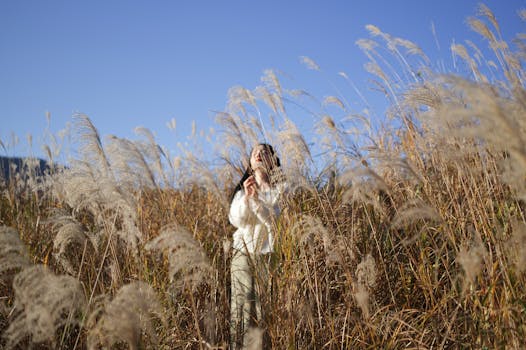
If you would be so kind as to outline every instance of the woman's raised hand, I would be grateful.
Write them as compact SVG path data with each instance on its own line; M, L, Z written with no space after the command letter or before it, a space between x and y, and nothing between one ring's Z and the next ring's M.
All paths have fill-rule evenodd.
M255 177L252 175L245 180L243 184L245 192L247 196L247 197L252 198L257 197L257 188L258 188Z

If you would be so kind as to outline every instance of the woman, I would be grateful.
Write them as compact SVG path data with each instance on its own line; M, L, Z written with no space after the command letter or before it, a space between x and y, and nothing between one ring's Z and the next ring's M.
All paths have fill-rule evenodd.
M262 290L266 289L268 282L268 276L265 270L264 262L273 251L272 221L280 212L278 202L285 184L273 181L281 164L272 146L265 144L259 144L252 150L249 165L245 173L233 193L228 220L237 228L233 236L233 253L231 265L231 349L241 348L247 345L246 332L250 327L261 320L261 305L260 298Z

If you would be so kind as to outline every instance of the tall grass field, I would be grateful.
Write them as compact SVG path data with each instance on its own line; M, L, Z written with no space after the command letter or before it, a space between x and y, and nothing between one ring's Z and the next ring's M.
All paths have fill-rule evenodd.
M370 38L356 41L370 62L364 67L371 75L371 87L382 92L389 107L383 123L374 123L366 109L356 113L342 93L318 100L304 91L285 88L276 72L266 71L258 88L231 88L226 110L217 114L217 148L206 134L197 132L175 157L157 143L151 130L137 129L138 140L101 135L87 115L76 115L68 137L77 148L67 159L60 154L59 139L42 146L47 155L44 176L34 170L38 160L26 158L24 166L1 169L11 175L0 184L0 349L227 349L229 344L231 239L235 229L228 221L230 193L242 174L252 146L263 139L274 146L282 161L283 175L289 189L282 199L282 215L273 222L276 241L268 290L262 295L263 321L250 331L250 348L260 349L266 342L276 349L526 349L526 88L525 84L526 34L520 33L509 43L502 40L499 24L490 9L481 4L476 15L466 21L492 51L487 58L473 42L455 43L450 49L460 74L437 69L417 45L368 25ZM294 121L293 110L309 114L312 132L305 133ZM302 62L311 70L322 71L317 63L305 56ZM350 87L357 86L342 72ZM526 21L526 10L518 13Z

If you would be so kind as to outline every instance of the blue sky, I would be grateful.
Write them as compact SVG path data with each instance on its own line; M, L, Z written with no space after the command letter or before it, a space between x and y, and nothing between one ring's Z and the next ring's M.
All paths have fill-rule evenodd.
M20 137L20 145L8 151L8 155L33 153L40 155L39 144L47 127L46 112L51 116L50 128L53 133L65 127L75 112L86 113L103 135L113 134L122 137L135 138L133 130L140 125L152 130L160 145L173 149L189 135L193 120L199 129L215 128L213 111L224 110L229 88L239 85L252 89L259 85L263 71L268 68L283 72L288 87L301 88L319 95L332 95L331 85L316 72L307 70L300 62L299 56L309 56L323 68L325 77L337 80L337 72L344 71L362 91L368 91L368 76L363 67L366 57L356 46L356 40L370 37L364 25L374 24L383 31L416 42L435 62L452 60L449 47L453 41L478 40L478 36L467 28L466 17L474 15L478 1L464 0L425 1L421 0L381 1L374 0L320 1L175 1L92 0L88 1L22 0L0 0L0 139L7 145L13 133ZM494 12L501 26L504 38L509 39L525 29L517 14L518 10L526 8L526 1L491 0L485 2ZM25 140L27 134L32 134L35 146L30 151ZM173 117L177 122L176 131L170 130L166 125ZM350 91L345 91L351 101L359 101L358 97ZM384 106L378 102L376 114L382 114ZM436 41L431 30L432 22L437 32ZM302 120L306 128L310 120Z

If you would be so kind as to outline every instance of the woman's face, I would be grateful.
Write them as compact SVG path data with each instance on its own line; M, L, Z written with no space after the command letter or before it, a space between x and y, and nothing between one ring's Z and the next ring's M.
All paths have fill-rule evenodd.
M252 151L250 159L250 165L253 170L255 170L262 167L266 170L273 168L274 162L273 156L270 150L266 146L262 145L257 145Z

